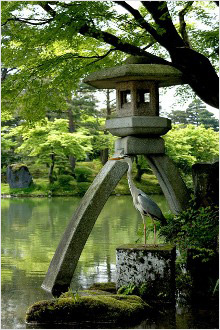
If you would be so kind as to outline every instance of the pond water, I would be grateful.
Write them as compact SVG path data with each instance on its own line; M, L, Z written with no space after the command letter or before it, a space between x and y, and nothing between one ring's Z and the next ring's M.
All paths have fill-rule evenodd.
M1 232L2 250L2 267L1 271L2 289L1 303L2 313L1 329L26 329L24 320L27 308L36 301L52 297L41 289L41 285L53 255L73 212L79 203L79 198L61 197L63 198L25 198L3 199L1 204L2 212L2 228ZM87 287L96 282L102 282L115 281L115 250L117 246L127 243L135 243L140 237L137 232L142 232L142 221L140 215L133 206L131 196L112 196L105 205L91 233L81 256L70 287L74 290ZM135 328L150 329L177 329L198 328L208 329L215 328L210 322L209 314L204 310L202 314L185 308L179 308L175 311L170 311L161 315L154 321L146 320ZM163 196L152 196L164 213L169 211L168 206ZM153 243L153 229L149 238L148 243Z

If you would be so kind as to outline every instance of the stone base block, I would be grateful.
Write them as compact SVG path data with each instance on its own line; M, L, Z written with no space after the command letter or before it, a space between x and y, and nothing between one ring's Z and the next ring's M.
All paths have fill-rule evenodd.
M127 117L114 118L106 120L106 129L110 131L113 135L121 137L133 135L144 136L158 136L166 134L171 128L171 120L162 117L154 116L129 116Z
M132 244L130 245L125 245L121 246L116 249L116 288L118 289L123 286L127 286L132 284L136 286L141 290L145 290L145 295L147 299L163 301L164 302L173 302L175 299L175 268L176 248L170 245L161 244L155 247L151 245L142 245Z
M155 138L142 138L130 136L126 136L128 137L121 138L116 140L115 145L115 151L116 153L120 153L132 155L151 154L162 154L165 152L164 141L161 137Z

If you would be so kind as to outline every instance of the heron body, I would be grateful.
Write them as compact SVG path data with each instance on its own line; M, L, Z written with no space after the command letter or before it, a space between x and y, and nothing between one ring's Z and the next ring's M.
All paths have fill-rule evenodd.
M150 217L154 225L154 243L156 246L156 225L154 221L154 219L160 220L162 222L160 223L165 223L165 218L162 213L158 205L146 194L141 190L136 187L132 179L132 161L130 157L126 156L122 156L115 158L110 158L113 159L118 160L122 160L127 162L129 167L127 173L128 182L130 191L133 199L133 203L135 207L140 213L142 217L144 225L144 240L146 245L146 226L145 217L148 216Z

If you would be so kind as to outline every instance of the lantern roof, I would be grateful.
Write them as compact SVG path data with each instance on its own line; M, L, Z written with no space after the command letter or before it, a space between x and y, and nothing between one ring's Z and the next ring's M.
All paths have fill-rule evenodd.
M137 56L132 56L125 61L123 65L103 69L92 73L85 78L84 82L90 85L99 89L116 89L116 83L124 81L142 81L140 80L149 81L153 81L158 82L158 87L165 87L175 85L180 85L186 83L184 81L182 72L175 68L169 65L155 63L151 63L143 57Z

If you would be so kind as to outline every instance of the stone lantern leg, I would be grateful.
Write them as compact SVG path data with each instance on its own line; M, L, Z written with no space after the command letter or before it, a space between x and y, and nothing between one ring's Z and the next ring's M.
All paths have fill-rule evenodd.
M117 99L116 117L106 120L106 128L114 135L119 137L115 144L115 155L123 154L134 155L144 155L158 179L159 183L173 213L178 213L187 206L189 196L185 185L172 161L165 154L164 141L160 136L166 134L171 128L171 120L159 116L159 87L170 86L184 83L182 79L182 72L168 65L154 64L145 63L145 58L139 57L131 57L121 66L106 69L90 74L83 82L102 89L116 89ZM110 160L104 166L82 199L69 224L61 240L48 269L42 288L56 295L68 290L72 277L85 244L98 216L111 193L129 167L123 162Z

